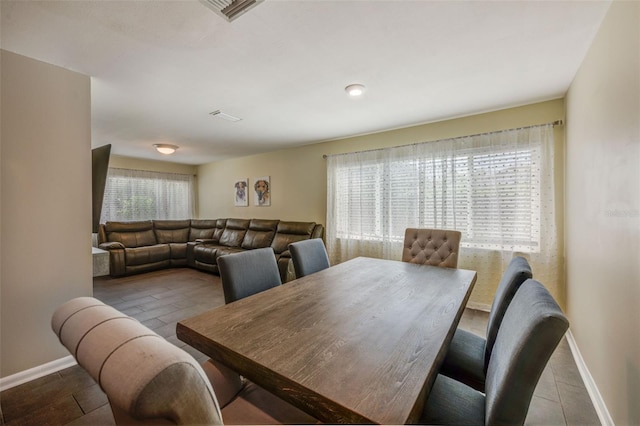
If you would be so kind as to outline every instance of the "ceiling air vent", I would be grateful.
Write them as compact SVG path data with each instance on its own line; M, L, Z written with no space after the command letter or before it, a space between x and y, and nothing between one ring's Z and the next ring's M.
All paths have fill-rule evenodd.
M245 12L262 2L264 0L199 0L204 4L218 14L230 22L240 16Z
M219 110L218 110L211 112L209 115L229 121L234 122L241 121L241 118L236 117L229 114L227 114Z

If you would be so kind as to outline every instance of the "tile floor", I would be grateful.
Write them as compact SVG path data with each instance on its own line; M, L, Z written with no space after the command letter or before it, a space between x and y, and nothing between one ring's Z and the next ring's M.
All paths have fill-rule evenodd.
M176 322L225 303L220 281L218 276L189 269L171 269L117 279L102 277L94 278L94 296L140 321L199 360L204 360L206 356L177 339L175 333ZM78 365L9 389L0 394L0 424L9 426L26 425L115 425L106 396L89 376ZM574 361L568 344L564 338L554 353L537 386L526 421L526 425L596 425L600 423ZM459 325L463 328L484 336L488 314L480 311L466 310Z

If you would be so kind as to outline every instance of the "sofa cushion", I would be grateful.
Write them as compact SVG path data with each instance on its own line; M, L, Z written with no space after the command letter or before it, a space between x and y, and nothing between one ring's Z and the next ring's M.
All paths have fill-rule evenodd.
M315 222L290 222L280 221L277 228L276 234L271 245L275 253L279 254L287 250L290 243L296 242L310 238L315 227Z
M133 222L106 222L105 227L108 242L120 242L127 248L146 246L151 246L157 244L156 236L153 231L153 221L137 221Z
M156 229L155 231L158 243L162 244L165 243L187 243L189 236L189 228L183 228L185 229L167 230L160 230Z
M217 263L217 258L225 255L237 253L245 251L244 249L237 247L228 247L218 246L217 250L216 251L216 261Z
M188 241L190 232L190 220L153 220L154 229L158 243L162 244L165 243L185 243Z
M170 246L167 244L160 244L156 245L125 249L126 265L129 266L135 266L158 262L170 259Z
M191 226L191 222L190 218L185 220L154 220L153 223L155 229L170 230L189 228Z
M186 242L184 243L169 243L170 253L170 258L175 260L176 259L184 259L186 262L187 252L187 244Z
M269 247L273 240L279 221L277 220L268 220L252 219L249 225L249 229L245 235L241 247L245 249L253 249Z
M219 246L206 244L198 244L194 246L193 252L195 261L214 264L216 263L216 253Z
M219 242L220 245L231 247L241 247L242 242L247 231L249 226L250 220L246 219L227 219L225 228L220 237Z
M209 239L213 238L214 231L216 224L216 220L191 220L191 225L189 237L189 241L194 241L197 239Z
M194 262L194 267L199 270L202 270L213 273L218 273L218 269L217 264L213 264L205 262L195 261Z

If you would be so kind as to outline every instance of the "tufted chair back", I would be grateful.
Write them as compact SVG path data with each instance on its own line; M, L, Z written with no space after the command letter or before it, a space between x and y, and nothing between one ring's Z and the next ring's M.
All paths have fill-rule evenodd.
M453 268L457 267L458 258L461 235L460 231L431 229L407 228L405 234L402 261L412 263Z

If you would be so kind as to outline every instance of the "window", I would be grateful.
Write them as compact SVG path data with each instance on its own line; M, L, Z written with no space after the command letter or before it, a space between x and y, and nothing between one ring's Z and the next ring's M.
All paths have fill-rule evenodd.
M452 229L461 231L463 235L462 247L535 253L539 251L543 210L541 196L542 172L553 164L543 164L542 156L545 145L553 142L553 131L550 125L544 130L541 126L358 153L328 157L328 230L339 240L380 241L400 244L403 240L405 228L410 227Z
M108 221L128 221L158 219L188 219L193 217L195 201L194 190L194 179L192 175L153 172L124 169L110 168L107 177L101 219L101 223Z
M550 124L391 148L337 155L327 157L327 212L326 245L331 265L360 256L400 260L403 252L404 231L407 227L452 229L461 231L462 237L457 267L477 271L472 307L488 310L495 293L495 286L514 255L526 257L535 273L536 279L546 285L556 297L561 297L563 285L562 226L556 215L556 203L563 200L555 197L554 140L554 127Z

